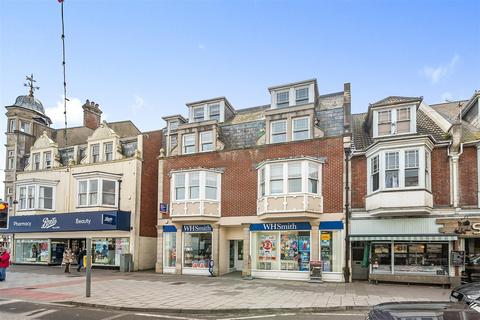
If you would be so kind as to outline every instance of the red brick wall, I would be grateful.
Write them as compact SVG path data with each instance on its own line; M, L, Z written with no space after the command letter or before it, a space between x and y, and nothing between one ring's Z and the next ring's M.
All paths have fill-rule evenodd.
M432 188L433 200L434 206L446 206L450 205L450 170L449 159L447 151L447 148L434 148L431 154L431 176Z
M140 236L157 237L157 232L156 227L157 223L158 183L158 157L162 142L163 135L161 130L143 134L143 158L141 184L140 211Z
M182 169L203 167L210 168L221 168L225 170L222 176L222 192L221 196L222 206L222 216L251 216L256 215L257 185L257 171L255 167L262 161L267 159L282 158L300 156L326 157L326 162L323 166L323 181L324 213L343 212L343 138L337 138L329 138L282 144L258 146L253 148L247 149L214 152L172 157L165 160L164 173L164 202L169 202L170 184L169 172L174 169Z
M459 200L461 206L477 206L477 194L478 190L477 177L477 152L476 147L465 147L459 159L459 179L460 183L459 188Z
M365 199L367 192L367 161L365 156L357 156L352 158L351 163L351 175L352 179L351 186L351 204L352 208L365 208Z
M85 110L84 108L84 126L94 130L98 128L100 125L101 120L101 116L94 113L88 110Z

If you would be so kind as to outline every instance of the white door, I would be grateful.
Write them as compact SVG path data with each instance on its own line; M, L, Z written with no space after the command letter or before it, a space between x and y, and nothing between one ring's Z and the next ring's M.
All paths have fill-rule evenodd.
M243 267L243 240L236 240L234 241L235 247L235 269L238 271L242 271Z

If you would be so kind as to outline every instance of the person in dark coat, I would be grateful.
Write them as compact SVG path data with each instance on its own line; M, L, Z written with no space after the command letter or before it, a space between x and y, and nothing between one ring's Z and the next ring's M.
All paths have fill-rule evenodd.
M80 248L78 255L78 262L77 271L80 272L80 271L83 266L83 259L86 254L86 250L82 248Z

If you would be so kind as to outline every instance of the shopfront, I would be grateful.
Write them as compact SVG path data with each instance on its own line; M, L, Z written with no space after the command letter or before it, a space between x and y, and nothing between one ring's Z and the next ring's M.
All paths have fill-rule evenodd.
M306 222L293 222L289 223L272 223L250 224L250 230L251 236L252 276L262 278L289 279L308 280L309 276L309 266L311 251L311 225Z
M213 229L211 225L206 224L204 225L183 225L182 228L183 242L182 240L183 247L182 274L202 275L209 275L209 263L212 258L212 235Z
M168 273L175 274L176 268L176 259L177 255L176 244L176 234L177 230L175 226L170 225L166 225L162 227L163 229L163 272Z
M94 266L118 267L120 263L120 254L130 253L130 212L110 211L106 212L72 213L41 215L15 216L10 218L8 231L14 234L13 262L21 264L61 264L65 248L70 247L74 254L78 254L80 249L84 249L86 242L86 234L92 238L92 262Z
M338 282L343 281L343 272L342 268L344 259L343 253L344 241L344 225L342 221L322 221L319 226L320 230L319 237L320 235L320 259L322 262L322 277L324 281Z
M363 255L362 268L368 268L368 281L383 281L417 283L448 284L457 283L458 279L450 263L450 255L458 236L451 234L441 234L434 218L400 218L396 219L380 219L352 220L352 233L349 240L356 243L363 242L365 251Z

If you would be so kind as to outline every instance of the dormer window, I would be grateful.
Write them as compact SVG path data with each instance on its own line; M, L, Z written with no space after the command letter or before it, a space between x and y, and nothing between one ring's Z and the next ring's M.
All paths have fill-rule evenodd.
M296 94L296 104L299 105L308 103L309 97L309 92L308 87L303 87L305 88L299 88L295 90Z
M95 144L91 146L91 157L92 163L96 163L100 161L100 146L99 144Z
M277 121L272 121L271 124L271 143L275 143L286 142L287 138L287 121L285 120L279 120Z
M220 104L213 104L208 106L209 112L209 119L211 120L215 120L220 121Z
M104 144L104 151L105 161L109 161L113 160L113 143L111 142Z
M46 169L50 169L52 166L52 153L50 152L44 152L44 168Z
M195 107L193 110L194 122L199 122L204 120L205 116L204 108L203 106L201 107Z
M34 153L33 156L33 170L40 170L40 153Z
M287 91L283 91L285 92L278 92L277 95L277 102L276 104L278 108L288 107L289 105L289 92Z
M195 152L195 134L185 134L187 135L183 135L183 154L190 154Z
M175 130L177 129L179 125L179 121L173 121L169 122L169 129L171 130Z
M205 152L214 150L213 149L214 142L213 139L213 131L206 131L200 133L200 152Z
M376 126L374 126L374 137L402 134L410 133L416 131L415 118L415 106L408 106L402 107L374 111L376 116Z

